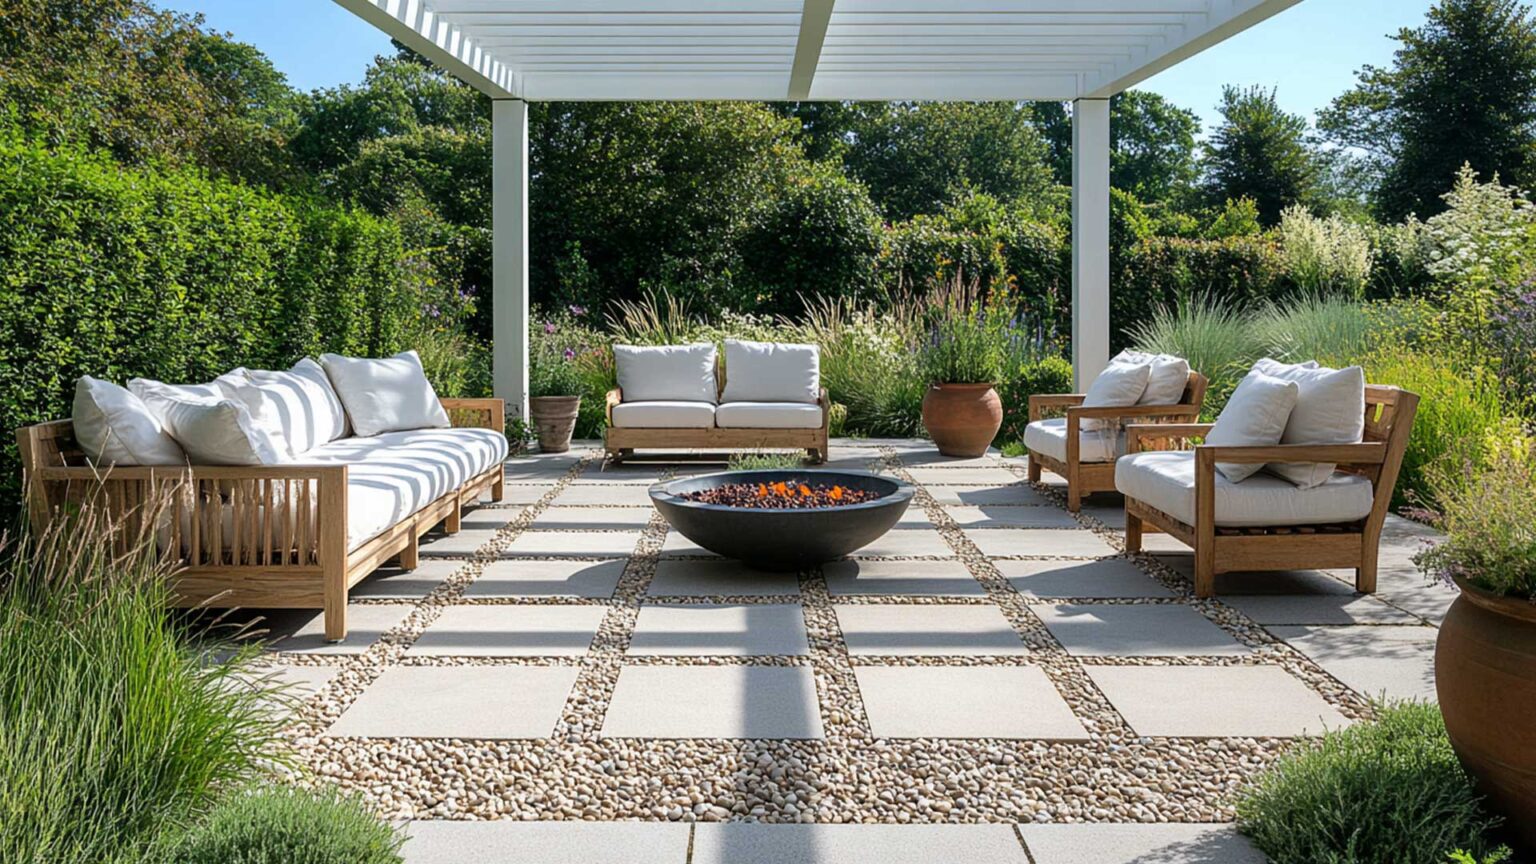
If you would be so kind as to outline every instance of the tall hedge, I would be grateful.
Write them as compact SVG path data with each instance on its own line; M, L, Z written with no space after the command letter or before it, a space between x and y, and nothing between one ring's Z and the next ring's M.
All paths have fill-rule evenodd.
M70 416L74 380L84 373L120 382L137 375L175 381L205 381L237 365L277 367L322 350L372 354L397 348L404 320L416 310L399 268L403 240L394 224L358 213L213 179L193 169L125 169L107 157L77 149L51 150L14 132L0 132L0 427L8 432L22 425ZM0 461L0 511L8 516L18 499L21 478L13 436L7 433Z
M1125 261L1121 275L1111 290L1112 342L1123 348L1127 330L1148 319L1159 305L1174 306L1180 298L1208 295L1244 309L1273 296L1284 287L1282 264L1273 241L1264 237L1238 237L1210 240L1153 236L1138 241Z

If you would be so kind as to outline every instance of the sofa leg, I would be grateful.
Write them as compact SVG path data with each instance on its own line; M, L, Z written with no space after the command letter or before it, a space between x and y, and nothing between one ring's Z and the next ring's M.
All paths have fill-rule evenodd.
M1197 544L1195 550L1195 573L1194 577L1195 589L1195 597L1200 598L1210 598L1215 596L1215 581L1216 573L1213 543L1208 541L1201 542L1203 538L1197 537Z
M492 502L501 502L505 496L505 471L501 470L497 475L493 481L490 490L490 498Z
M1355 585L1356 591L1363 594L1371 594L1376 592L1379 550L1375 544L1368 544L1362 551L1362 558L1360 566L1356 568Z
M461 529L462 508L456 500L449 510L443 521L445 534L453 535L459 533Z
M1032 452L1027 459L1028 480L1032 483L1036 483L1040 482L1042 471L1041 465L1036 460Z
M1067 510L1071 513L1076 513L1080 512L1081 506L1081 493L1076 483L1069 483L1067 494Z
M1138 553L1142 551L1143 539L1143 520L1127 511L1125 527L1125 548L1128 553Z
M419 536L413 531L409 534L407 546L399 553L399 565L402 570L409 571L417 569L419 565Z

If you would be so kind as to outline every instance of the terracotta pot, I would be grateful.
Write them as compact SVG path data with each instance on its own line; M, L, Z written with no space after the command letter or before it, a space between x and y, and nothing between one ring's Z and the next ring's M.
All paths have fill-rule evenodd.
M1003 418L1002 403L993 386L989 384L932 384L922 402L922 420L941 454L958 457L982 456L997 434Z
M530 419L535 427L540 450L551 453L566 452L569 448L581 401L581 396L545 396L529 398Z
M1457 579L1461 591L1440 628L1435 655L1436 691L1451 743L1463 766L1478 782L1490 805L1507 819L1506 825L1529 849L1536 849L1536 724L1531 721L1536 715L1536 605L1522 599L1498 597Z

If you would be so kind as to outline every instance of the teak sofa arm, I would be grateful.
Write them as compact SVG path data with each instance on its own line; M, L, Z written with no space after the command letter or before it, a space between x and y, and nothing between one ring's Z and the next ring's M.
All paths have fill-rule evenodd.
M485 428L505 432L505 401L498 398L440 398L440 402L449 415L454 428Z
M1213 423L1171 423L1167 424L1133 424L1126 427L1127 440L1126 445L1127 455L1142 452L1141 442L1145 439L1174 438L1184 438L1207 435L1213 427Z
M1377 465L1385 462L1387 451L1385 443L1371 443L1325 445L1307 444L1238 446L1222 446L1200 445L1195 448L1198 457L1203 454L1213 466L1215 462L1247 464L1324 462L1347 465Z
M606 393L605 402L605 420L607 425L611 426L613 423L613 409L622 403L622 388L615 387Z
M1034 394L1029 396L1028 403L1029 418L1031 422L1042 419L1043 409L1048 408L1071 407L1081 405L1087 394Z

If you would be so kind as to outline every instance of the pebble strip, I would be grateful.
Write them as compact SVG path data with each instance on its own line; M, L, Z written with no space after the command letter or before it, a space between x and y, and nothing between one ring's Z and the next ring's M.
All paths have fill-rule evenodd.
M871 560L960 560L986 592L983 597L831 595L820 568L799 573L799 593L773 596L647 596L668 527L656 513L638 536L612 598L465 597L463 592L595 459L589 453L470 557L414 606L406 620L354 657L273 654L278 666L340 666L336 677L297 710L290 732L303 763L321 779L357 791L390 818L652 820L802 822L933 822L1226 821L1232 819L1231 796L1245 781L1296 742L1277 738L1168 739L1138 737L1087 675L1089 665L1276 665L1284 667L1349 716L1368 716L1368 705L1304 657L1220 601L1195 601L1188 581L1149 555L1128 556L1147 574L1176 593L1176 598L1039 600L1020 594L920 484L915 499L955 556L894 556ZM520 665L577 667L578 678L551 738L532 740L329 738L321 734L384 669L390 666ZM818 740L623 739L601 737L603 719L623 666L806 666L812 670L825 737ZM874 738L854 674L856 668L875 666L977 666L1040 666L1090 734L1088 741ZM1182 603L1195 608L1254 652L1242 657L1075 657L1067 653L1028 606L1040 603ZM811 648L808 656L625 656L641 604L799 603ZM465 605L596 605L608 608L591 648L582 657L407 657L404 652L449 604ZM1022 656L849 656L833 604L997 605L1030 652ZM896 449L885 446L874 466L911 482ZM1122 550L1118 536L1091 517L1079 515L1078 522ZM1056 502L1061 495L1047 485L1034 487ZM666 555L667 560L708 560L703 556Z

